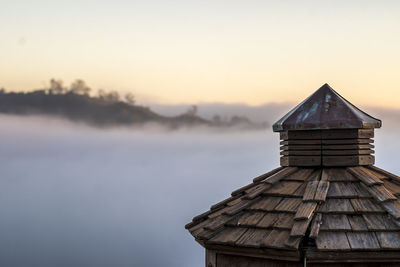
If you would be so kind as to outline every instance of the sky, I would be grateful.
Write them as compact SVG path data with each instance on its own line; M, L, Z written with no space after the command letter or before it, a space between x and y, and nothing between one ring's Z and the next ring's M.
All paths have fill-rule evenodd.
M236 103L255 105L272 102L299 102L326 82L353 103L363 105L397 108L400 95L398 74L400 69L400 1L381 1L356 0L339 1L257 1L220 1L165 1L149 0L145 1L63 0L54 1L12 0L0 0L0 59L0 86L10 90L28 90L44 87L50 78L62 79L68 84L78 78L83 79L94 89L105 89L134 93L139 102L147 102L167 104L188 104L209 102Z

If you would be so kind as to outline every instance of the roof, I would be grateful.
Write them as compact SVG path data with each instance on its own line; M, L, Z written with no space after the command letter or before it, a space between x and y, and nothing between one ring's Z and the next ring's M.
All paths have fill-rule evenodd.
M210 210L194 218L186 227L195 238L204 246L210 248L214 246L223 247L257 249L272 249L282 251L298 251L307 246L312 251L320 253L325 251L338 252L336 257L345 257L343 253L356 251L360 252L400 250L400 177L373 166L366 167L316 168L281 167L254 179L252 183L234 191L230 197L212 206ZM378 254L365 253L370 256Z
M341 96L327 84L325 84L315 92L274 124L272 129L276 132L292 130L344 129L355 128L377 128L381 127L381 121L360 110Z

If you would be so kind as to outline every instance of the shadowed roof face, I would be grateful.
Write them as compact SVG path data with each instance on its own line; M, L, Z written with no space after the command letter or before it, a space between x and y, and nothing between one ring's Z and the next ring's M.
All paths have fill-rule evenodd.
M373 128L377 128L381 127L381 120L374 118L357 108L341 96L327 84L324 85L283 117L273 125L273 129L275 132L279 132L291 130L311 130L334 129L350 129Z

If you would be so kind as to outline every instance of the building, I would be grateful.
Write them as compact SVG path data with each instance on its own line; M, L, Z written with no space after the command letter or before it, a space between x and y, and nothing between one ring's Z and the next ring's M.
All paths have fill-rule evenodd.
M252 183L234 191L230 197L212 206L210 210L195 217L186 227L194 237L206 250L206 267L224 267L245 266L249 267L278 266L400 266L400 177L374 166L373 145L374 129L381 127L381 121L370 116L347 101L326 84L273 125L273 130L280 133L281 149L280 167L253 179Z

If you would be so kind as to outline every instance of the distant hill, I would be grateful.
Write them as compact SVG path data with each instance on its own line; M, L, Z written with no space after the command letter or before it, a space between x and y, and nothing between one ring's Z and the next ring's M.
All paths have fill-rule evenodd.
M130 103L119 100L119 95L115 92L105 93L104 91L100 92L98 97L89 96L88 91L82 86L75 90L72 89L68 90L53 86L53 88L32 91L27 93L19 92L7 92L4 90L0 90L0 113L24 115L46 115L62 117L73 121L82 122L97 126L140 125L148 123L158 123L173 128L184 126L196 126L229 127L238 126L246 128L263 128L264 125L254 123L244 117L233 116L230 121L222 121L218 118L214 120L209 120L202 118L197 115L197 107L194 106L186 112L178 116L165 116L155 113L147 107L141 106L135 104L132 95L128 99Z

